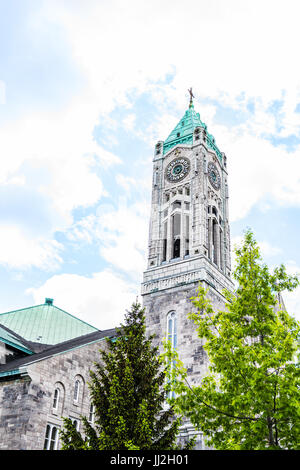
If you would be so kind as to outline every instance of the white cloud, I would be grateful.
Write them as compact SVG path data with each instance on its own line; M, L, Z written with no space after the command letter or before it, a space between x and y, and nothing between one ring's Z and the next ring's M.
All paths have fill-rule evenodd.
M128 195L131 191L133 187L134 188L136 185L136 181L134 178L121 174L117 174L116 177L116 181L117 185L123 188L126 192Z
M228 159L228 175L229 188L230 220L234 221L245 217L253 206L266 198L273 200L277 205L292 206L300 206L300 161L298 157L298 151L288 152L284 148L275 147L269 142L259 137L248 134L238 135L238 131L232 130L230 131L222 126L214 126L218 135L222 135L222 147L227 155Z
M299 163L295 162L295 155L275 147L260 136L269 133L283 136L300 130L300 115L293 111L300 96L295 48L300 39L300 34L297 24L300 8L298 4L288 2L283 11L281 2L273 1L271 13L267 4L256 1L246 3L233 0L225 3L216 0L211 2L193 1L152 2L150 7L144 2L133 1L126 3L117 0L110 2L90 2L86 9L77 4L72 9L68 3L56 2L44 11L44 19L60 23L64 27L72 49L73 59L87 79L89 94L85 95L88 103L92 96L102 113L108 113L117 104L130 108L129 93L149 92L162 109L162 115L145 130L135 129L136 133L153 146L157 137L164 140L178 120L178 115L173 115L165 109L168 103L176 103L179 110L187 107L187 89L192 83L196 97L212 98L232 108L245 111L248 99L255 99L255 113L245 124L238 126L234 132L214 123L216 107L206 105L201 115L223 150L228 154L230 173L231 221L245 217L251 208L268 194L279 203L300 205ZM274 99L284 99L282 129L277 131L275 118L267 110ZM134 123L134 114L130 113L123 123L132 131ZM168 86L158 82L169 73L175 74ZM288 168L292 163L297 166L291 178ZM189 21L181 21L188 15ZM244 99L238 99L243 92ZM188 41L192 47L186 47Z
M96 203L102 196L106 195L103 185L101 175L109 166L121 163L120 158L97 144L93 138L93 130L98 118L98 106L87 104L84 99L75 99L66 109L54 112L31 112L20 120L9 122L0 128L0 153L3 157L0 172L0 181L1 185L15 184L29 187L36 192L36 198L48 198L51 211L48 215L51 225L46 236L49 242L53 239L55 231L65 231L73 222L73 209L80 207L86 207ZM15 225L18 225L18 238L25 251L32 252L31 241L41 253L48 242L32 235L32 241L23 236L22 227L19 220L15 220ZM7 244L1 247L3 253L11 251L10 242L11 230L3 226L2 241ZM8 263L12 260L13 266L17 266L16 258L4 255L0 259L0 263ZM37 257L33 256L32 260L28 259L28 267L33 265L43 268L42 262L34 262ZM23 256L20 264L25 267L26 256ZM51 241L51 247L56 246L55 241ZM35 221L38 227L39 221ZM52 217L55 212L56 218Z
M38 237L34 239L21 231L19 227L11 225L4 225L0 224L0 263L10 268L26 269L26 268L34 266L44 270L54 270L62 263L61 254L63 250L63 246L55 240Z
M124 118L122 123L124 127L127 131L133 131L134 128L136 123L136 116L134 113L130 113Z
M120 199L116 207L109 205L102 205L97 208L96 215L91 215L84 218L72 226L68 234L69 239L75 242L80 242L93 243L99 246L99 252L101 256L105 261L116 269L120 270L137 281L141 281L142 274L146 267L146 251L148 239L149 216L150 208L146 202L142 200L129 206L125 197Z
M139 293L139 285L124 280L120 275L108 270L96 273L89 277L73 274L66 274L56 275L48 279L43 285L38 288L29 288L26 293L33 296L34 302L38 304L42 303L46 297L50 297L54 299L54 304L58 307L100 329L108 329L117 326L124 321L124 316L126 309L130 309L131 305L136 299Z

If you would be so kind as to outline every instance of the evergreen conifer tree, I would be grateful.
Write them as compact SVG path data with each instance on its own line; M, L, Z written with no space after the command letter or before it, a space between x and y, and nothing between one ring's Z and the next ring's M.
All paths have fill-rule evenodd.
M164 409L165 395L164 387L165 375L158 352L158 348L152 346L153 336L147 338L145 332L145 323L144 310L136 301L125 317L125 324L118 329L116 338L106 340L109 347L107 351L100 351L101 361L95 364L95 370L90 372L91 377L90 388L91 399L95 409L95 417L94 428L85 417L82 417L84 431L82 436L75 428L70 419L65 419L64 428L61 432L62 449L103 450L164 450L177 448L176 443L180 419L175 417L172 408ZM186 448L193 444L189 443Z

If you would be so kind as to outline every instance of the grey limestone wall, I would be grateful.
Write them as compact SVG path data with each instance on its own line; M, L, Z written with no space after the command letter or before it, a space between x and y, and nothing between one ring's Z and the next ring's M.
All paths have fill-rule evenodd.
M155 334L156 338L154 342L162 350L162 341L167 335L167 317L169 312L175 311L177 315L177 349L180 360L182 361L187 370L190 384L194 385L198 384L202 375L207 372L208 362L207 355L203 347L205 341L199 338L196 329L196 327L192 320L188 319L188 313L196 310L190 299L196 295L198 284L197 282L186 285L151 293L143 296L143 304L146 308L146 325L148 334ZM210 287L208 294L214 309L219 310L225 307L224 297Z
M27 366L27 371L21 379L0 382L0 449L19 450L40 450L44 448L45 435L47 423L61 428L64 416L80 420L80 415L89 416L90 404L89 390L87 384L90 379L89 372L95 362L100 361L99 350L106 347L106 342L102 340L88 345L82 346L72 350L31 364ZM53 409L53 400L55 387L60 389L59 401L57 409ZM78 400L74 401L74 385L77 378L81 383Z
M187 285L155 292L143 296L143 303L146 308L146 324L148 334L156 334L154 344L158 346L161 353L163 349L162 341L167 335L167 317L169 312L175 311L177 319L177 350L179 358L187 369L188 381L191 386L199 385L203 376L208 372L209 363L207 354L204 349L204 339L199 338L194 322L188 318L188 313L196 310L190 299L196 295L198 282ZM201 432L195 430L187 418L182 423L179 439L179 443L183 444L192 437L196 435L196 441L195 450L200 450L205 449L204 438ZM214 310L222 310L225 306L224 297L211 287L208 292L208 296L213 306ZM204 287L207 288L207 284L203 282Z

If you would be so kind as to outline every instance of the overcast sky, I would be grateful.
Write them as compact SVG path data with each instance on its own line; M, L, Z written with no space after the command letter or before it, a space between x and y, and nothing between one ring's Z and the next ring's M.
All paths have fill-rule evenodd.
M101 329L113 327L123 320L124 312L139 295L143 271L146 267L153 150L157 140L165 140L187 109L189 97L187 89L192 86L195 97L195 108L214 136L219 149L226 153L228 162L232 245L239 241L246 227L252 228L261 247L264 260L272 267L284 263L292 274L300 271L299 235L300 215L300 102L299 29L300 3L295 1L259 0L158 0L0 0L0 313L42 303L46 297L54 297L54 304ZM283 297L290 312L300 318L300 289Z

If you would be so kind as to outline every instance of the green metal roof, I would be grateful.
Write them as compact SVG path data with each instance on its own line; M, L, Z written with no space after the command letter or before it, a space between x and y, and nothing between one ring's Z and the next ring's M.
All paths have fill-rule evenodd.
M196 127L201 127L205 129L206 133L206 141L208 146L214 150L221 161L222 161L222 155L215 143L215 140L213 136L207 132L207 128L206 124L202 122L200 118L200 114L195 112L193 103L190 103L189 109L187 110L182 118L164 142L163 149L163 154L167 153L172 148L179 144L183 144L192 145L193 141L193 133Z
M52 345L78 337L95 331L99 331L98 329L81 320L53 305L52 299L46 299L45 304L0 314L0 323L28 341L37 342Z

